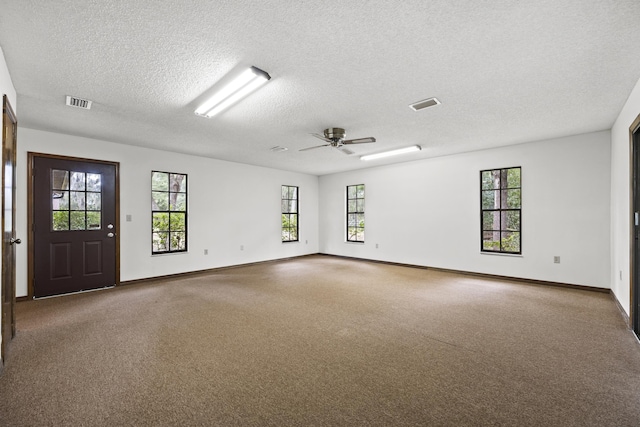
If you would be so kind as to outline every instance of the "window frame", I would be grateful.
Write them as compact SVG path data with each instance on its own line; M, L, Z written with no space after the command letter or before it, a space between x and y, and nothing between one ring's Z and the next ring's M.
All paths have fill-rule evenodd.
M183 253L188 252L188 174L175 172L152 170L151 173L151 251L152 255L159 255L177 253ZM166 190L162 190L154 189L153 177L155 173L166 174L169 176L169 186L170 184L170 175L180 175L184 176L184 191L171 191L170 187ZM184 230L172 231L175 232L184 232L184 249L171 249L171 213L184 214ZM169 247L165 250L154 250L154 235L161 232L169 233ZM168 223L169 229L162 231L154 231L154 214L159 213L168 213ZM160 192L168 193L168 198L167 209L154 209L154 203L153 193L162 193ZM171 198L171 194L184 194L184 210L171 209L170 202Z
M514 166L512 167L486 169L480 171L480 249L481 253L489 254L522 255L522 166ZM499 186L489 189L483 187L483 174L487 172L494 172L499 170L500 181ZM500 205L491 209L483 207L483 193L490 191L499 194L500 200ZM518 250L516 251L505 249L503 246L503 233L517 233L518 239ZM486 212L498 212L499 224L499 229L485 230L484 217ZM508 199L503 203L503 193L508 194L508 190L519 190L519 204L517 208L507 206ZM499 249L489 249L485 248L485 233L499 233ZM508 221L507 216L509 212L518 212L518 230L509 230L507 225L502 223ZM508 186L508 170L519 169L519 186Z
M299 220L300 208L299 203L300 191L298 186L288 185L281 185L281 239L282 243L299 242ZM295 214L295 239L288 238L285 241L284 234L285 229L283 219L284 214L289 216L289 225L291 222L291 216ZM291 204L287 202L287 209L282 209L285 201L292 202L290 201L295 201L295 212L291 211L290 208ZM292 188L295 188L295 198L290 198ZM289 231L289 236L291 236L291 232L294 228L290 226L285 228ZM283 189L287 187L287 198L284 198Z
M350 215L357 215L361 215L364 223L365 207L365 184L357 184L355 185L346 185L346 242L353 243L365 243L364 233L365 229L365 225L360 227L359 225L353 226L349 226L349 221ZM349 197L350 188L355 188L356 197L352 198ZM355 238L353 240L350 236L350 228L356 228ZM358 187L363 187L363 193L362 197L358 197ZM356 206L355 210L350 210L350 201L354 201ZM362 229L362 239L358 240L358 229ZM362 200L361 209L358 209L358 200Z

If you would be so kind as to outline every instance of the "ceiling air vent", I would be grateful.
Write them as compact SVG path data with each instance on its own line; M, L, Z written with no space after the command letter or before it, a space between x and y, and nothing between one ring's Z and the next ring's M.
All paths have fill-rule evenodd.
M71 96L66 96L66 105L69 106L78 108L87 109L87 110L91 108L92 101L75 97Z
M423 100L415 103L409 106L415 111L418 111L426 108L441 104L441 102L436 98L428 98L430 99Z

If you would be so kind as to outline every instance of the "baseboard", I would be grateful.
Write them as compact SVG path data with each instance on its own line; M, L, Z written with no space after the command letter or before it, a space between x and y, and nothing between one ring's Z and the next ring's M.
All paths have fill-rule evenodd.
M309 254L291 257L281 258L269 260L225 266L208 269L199 270L174 274L137 279L126 281L121 281L119 286L126 286L152 282L171 280L207 275L225 270L256 265L260 265L307 257L320 254L315 253L313 254Z
M390 265L432 270L436 271L461 274L495 280L510 281L514 281L528 284L550 286L598 292L603 293L610 293L610 289L606 288L595 287L557 282L547 281L540 280L490 274L486 273L471 272L462 270L448 269L443 268L409 264L386 261L361 258L338 255L319 253L319 255L328 256L383 264Z
M631 324L629 316L624 309L620 303L617 297L613 291L614 290L610 290L610 295L617 307L626 324L629 328L631 328Z
M303 255L248 263L238 264L194 271L130 280L120 282L119 286L126 286L159 281L172 280L190 277L200 276L214 273L229 269L267 264L319 255L324 256L390 265L422 269L426 269L443 272L461 274L495 280L514 281L529 284L559 287L612 294L611 289L556 282L539 280L466 271L462 270L450 269L420 265L362 258L331 254L321 253ZM28 301L29 297L18 297L16 301ZM623 313L624 312L614 295L614 299Z
M272 263L317 255L334 257L353 260L399 266L423 269L428 269L436 271L461 274L495 280L514 281L530 284L559 287L605 293L610 293L610 289L565 283L515 277L490 274L486 273L471 272L462 270L449 269L411 264L361 258L322 253L304 255L242 264L219 267L215 268L162 276L158 276L122 282L120 285L128 285L160 280L170 280L192 276L196 276L209 274L227 269L243 267L268 263Z
M32 299L27 296L23 296L19 297L16 297L16 302L22 302L31 300Z

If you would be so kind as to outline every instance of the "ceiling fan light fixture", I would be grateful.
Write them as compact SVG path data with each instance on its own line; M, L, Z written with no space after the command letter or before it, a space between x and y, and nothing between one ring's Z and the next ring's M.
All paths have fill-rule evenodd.
M368 161L398 155L419 151L422 149L418 144L413 146L407 147L399 149L373 154L361 156L360 159L363 161Z
M228 84L215 93L196 110L194 114L209 118L219 113L258 88L271 79L270 75L266 72L253 66L246 70Z
M435 98L431 98L416 102L416 103L409 105L409 107L416 111L435 106L441 104L441 103L438 99L434 97Z

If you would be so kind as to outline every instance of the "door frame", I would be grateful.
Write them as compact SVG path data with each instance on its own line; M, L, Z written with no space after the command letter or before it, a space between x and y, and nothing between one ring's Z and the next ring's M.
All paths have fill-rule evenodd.
M34 184L34 163L36 157L102 164L115 166L115 220L116 238L115 247L115 286L120 286L120 199L119 162L115 162L60 155L34 152L28 152L28 163L27 161L28 170L28 237L28 299L34 299L35 255L35 238L34 199L35 195Z
M636 190L640 194L640 180L635 182L636 173L640 176L640 164L636 164L635 159L637 154L635 150L640 150L640 113L629 127L630 155L630 214L629 218L630 230L629 236L630 236L630 292L629 327L640 338L640 314L636 308L638 305L640 297L640 266L636 266L636 241L635 237L636 233L635 216ZM638 146L637 148L634 140L637 133Z
M13 148L12 159L13 166L12 193L13 200L12 207L12 237L15 237L16 203L16 177L17 141L17 119L7 95L3 95L3 118L5 113L10 119L14 129L12 137ZM11 336L6 336L2 335L2 342L0 346L0 371L6 360L6 355L8 343L15 335L15 331L16 277L15 279L16 264L15 249L13 249L13 254L11 258L12 268L12 279L10 284L9 282L10 302L9 309L11 313L9 317L11 324ZM2 201L2 207L1 222L3 237L3 242L2 246L4 250L4 234L6 217L4 208L5 198L5 152L6 136L4 132L4 124L3 122L2 141L2 169L2 189L1 193ZM4 303L4 292L7 288L7 284L3 281L0 287L0 302ZM0 331L3 333L5 329L5 323L7 316L2 311L0 322ZM4 262L4 252L0 258L2 261L2 266L0 278L4 278L6 266Z

